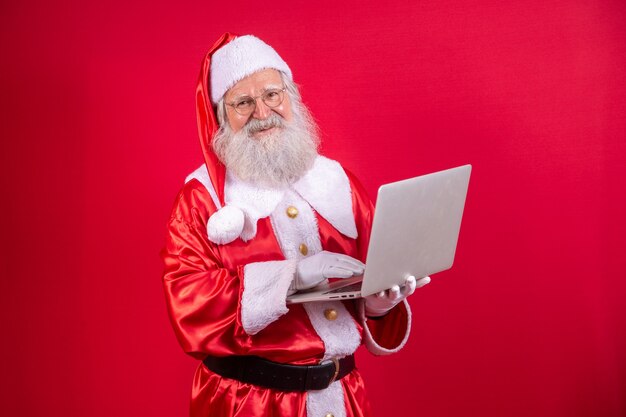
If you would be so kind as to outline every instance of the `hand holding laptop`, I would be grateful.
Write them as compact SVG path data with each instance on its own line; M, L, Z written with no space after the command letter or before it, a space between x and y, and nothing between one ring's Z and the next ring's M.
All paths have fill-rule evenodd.
M367 253L367 269L362 277L356 276L349 278L350 274L357 275L357 267L349 262L342 264L346 272L343 279L304 291L292 292L291 286L287 299L287 304L321 301L366 298L370 316L382 315L408 296L417 288L430 282L428 276L450 268L453 263L471 170L471 164L454 168L384 185L379 190ZM305 285L323 282L334 273L326 271L309 276L303 269L300 279L306 281ZM325 255L319 258L320 265L328 266ZM409 275L424 277L413 281L406 279ZM305 265L307 258L300 262ZM363 285L357 285L361 280Z
M414 276L409 276L403 285L394 285L389 289L364 297L365 303L365 312L368 317L377 317L385 315L390 310L414 292L416 288L420 288L431 282L430 276L424 277L416 280Z

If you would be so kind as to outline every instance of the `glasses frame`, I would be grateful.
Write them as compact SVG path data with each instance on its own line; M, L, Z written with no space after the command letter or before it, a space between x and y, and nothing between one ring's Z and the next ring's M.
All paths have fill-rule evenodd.
M256 109L258 99L261 98L264 104L271 108L275 108L279 106L283 103L284 99L284 95L287 89L284 85L282 88L270 88L266 90L261 94L257 96L253 97L248 97L253 101L254 105L250 111L245 113L241 113L237 108L235 104L241 100L241 98L232 102L230 103L224 103L229 106L230 106L234 109L236 113L242 116L248 116L254 113ZM280 102L275 105L271 105L266 102L264 97L265 95L272 92L278 92L282 94Z

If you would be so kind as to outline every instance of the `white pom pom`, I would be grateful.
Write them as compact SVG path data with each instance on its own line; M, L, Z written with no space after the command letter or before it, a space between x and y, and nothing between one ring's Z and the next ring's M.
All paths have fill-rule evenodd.
M238 207L227 205L220 209L209 218L207 225L207 231L209 240L218 244L226 244L232 242L242 233L244 225L244 214Z

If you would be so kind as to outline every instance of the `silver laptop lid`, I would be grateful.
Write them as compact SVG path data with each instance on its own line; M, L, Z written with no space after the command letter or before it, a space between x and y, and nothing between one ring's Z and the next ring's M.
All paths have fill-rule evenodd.
M409 274L419 278L430 275L450 268L453 264L471 169L471 164L385 185L379 188L362 290L362 297L387 289L396 284L402 283Z

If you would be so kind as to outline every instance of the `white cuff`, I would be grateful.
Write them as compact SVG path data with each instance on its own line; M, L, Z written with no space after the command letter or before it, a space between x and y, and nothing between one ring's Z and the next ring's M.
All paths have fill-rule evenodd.
M296 269L296 260L291 260L278 261L258 262L248 264L244 267L243 288L241 299L241 319L244 330L252 336L289 311L286 305L286 297Z
M359 305L359 310L363 326L363 341L369 351L376 355L388 355L397 352L402 349L407 342L410 333L412 316L408 301L404 298L403 302L407 312L407 325L404 336L399 345L391 349L383 347L376 341L371 333L367 323L368 318L366 317L365 310L365 304L364 300Z

